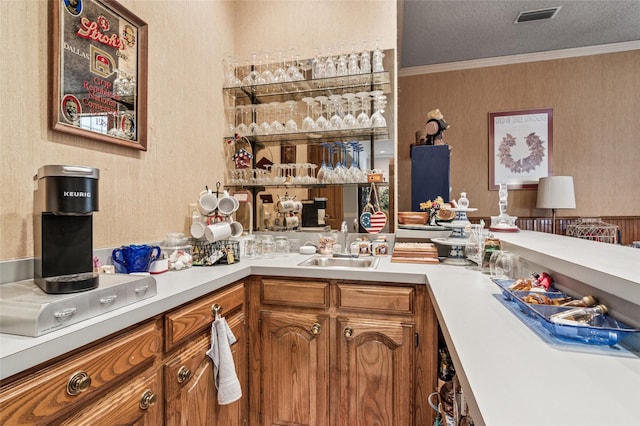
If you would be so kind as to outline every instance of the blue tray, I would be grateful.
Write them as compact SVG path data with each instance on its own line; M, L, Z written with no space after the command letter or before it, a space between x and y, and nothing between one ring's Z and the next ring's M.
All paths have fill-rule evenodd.
M504 298L514 303L526 315L536 320L536 324L541 326L557 338L594 345L614 345L618 343L629 334L640 331L614 319L608 315L600 315L593 319L591 323L575 325L559 324L549 321L550 315L574 308L562 306L531 304L524 302L521 297L528 295L530 291L512 291L507 288L516 280L491 279L500 288ZM551 298L567 296L563 293L554 291L541 293Z

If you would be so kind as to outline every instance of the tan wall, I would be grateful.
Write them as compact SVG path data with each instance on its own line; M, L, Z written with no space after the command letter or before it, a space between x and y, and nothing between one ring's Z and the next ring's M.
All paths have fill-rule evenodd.
M553 174L574 176L577 210L558 210L557 216L624 216L640 214L640 191L636 185L640 180L640 59L640 50L626 52L421 75L399 78L398 108L399 181L398 188L410 188L409 146L415 139L415 132L423 128L427 111L439 108L452 128L445 133L445 140L452 145L451 174L452 197L458 199L460 191L467 190L472 206L480 209L474 216L498 215L498 191L489 191L489 170L488 113L494 112L553 107ZM549 211L536 210L536 190L511 190L509 194L509 213L518 216L552 215ZM399 211L411 210L410 189L405 189L399 193Z
M170 231L188 231L187 204L194 201L203 186L224 180L222 76L221 59L228 55L242 55L255 49L298 46L310 49L318 42L336 45L340 41L348 42L380 39L382 48L395 47L395 1L297 1L283 2L210 0L206 1L161 1L123 0L119 2L149 24L149 58L148 151L142 152L49 130L47 114L47 77L48 8L45 0L19 2L0 1L0 77L1 108L0 113L0 260L33 256L32 216L33 174L44 164L78 164L100 168L100 211L94 214L94 248L100 248L160 240Z

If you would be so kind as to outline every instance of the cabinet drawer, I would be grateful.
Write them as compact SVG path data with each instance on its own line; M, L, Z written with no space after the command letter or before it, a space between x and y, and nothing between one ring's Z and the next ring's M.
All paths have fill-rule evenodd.
M263 278L261 281L261 300L263 304L268 304L294 306L301 306L315 308L328 308L330 301L330 287L329 282L325 281L292 280L273 278Z
M159 321L154 321L130 331L123 335L94 347L18 380L2 388L0 392L0 424L32 425L37 424L49 424L55 419L59 419L93 396L106 390L114 383L131 375L137 368L146 363L150 363L161 351L161 334ZM68 386L72 388L74 382L79 389L88 386L73 396L68 391Z
M61 426L112 425L158 426L162 424L162 404L158 402L161 397L162 385L158 372L151 368L141 374L127 380L123 385L119 386L88 406L84 407L71 417L60 423Z
M211 309L215 303L221 307L221 315L226 316L231 315L235 312L243 308L245 296L244 283L239 283L220 290L195 302L190 303L165 315L165 323L166 351L170 350L180 343L206 328L210 328L215 316Z
M360 310L372 312L403 314L413 314L415 311L415 289L412 287L404 287L388 285L370 285L339 283L337 299L338 307L343 309Z

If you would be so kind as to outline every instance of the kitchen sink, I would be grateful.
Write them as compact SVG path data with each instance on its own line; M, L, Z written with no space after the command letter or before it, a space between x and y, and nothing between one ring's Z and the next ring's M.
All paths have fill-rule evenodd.
M369 269L373 269L377 267L380 259L376 257L365 257L361 258L343 257L314 256L298 264L300 266L310 266L326 268L348 268Z

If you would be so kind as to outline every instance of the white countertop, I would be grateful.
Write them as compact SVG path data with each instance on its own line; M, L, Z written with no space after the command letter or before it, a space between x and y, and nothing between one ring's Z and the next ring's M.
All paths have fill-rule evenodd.
M470 404L476 424L503 425L640 425L636 406L640 400L640 357L627 351L576 344L559 344L529 325L526 320L509 309L497 288L486 275L458 266L391 263L389 258L382 258L378 268L372 271L305 268L296 265L308 257L296 254L285 257L240 262L230 266L196 267L187 270L156 275L157 296L37 338L0 334L0 378L6 378L18 372L168 310L250 275L298 276L315 278L417 283L428 283L439 320L466 395L472 394ZM623 293L640 289L640 280L633 281L635 267L632 256L628 271L616 270ZM508 239L537 239L523 234ZM630 281L631 287L625 286L624 281Z

